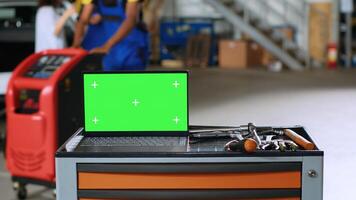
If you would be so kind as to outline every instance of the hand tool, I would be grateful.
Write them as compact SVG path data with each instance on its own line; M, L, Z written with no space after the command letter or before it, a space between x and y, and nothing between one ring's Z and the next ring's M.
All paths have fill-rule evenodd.
M257 142L254 140L250 138L246 138L248 139L238 140L233 140L227 143L224 148L225 148L226 151L232 151L234 152L238 151L242 152L251 153L255 152L257 149Z
M284 129L283 131L285 136L286 135L289 138L294 142L305 149L306 150L313 150L315 149L315 145L314 144L290 129Z
M302 147L306 150L313 150L315 149L315 145L311 142L306 139L297 133L290 129L286 129L280 130L273 129L271 130L267 130L263 133L258 133L258 135L270 134L274 134L280 136L286 136L296 144Z
M189 133L191 134L202 133L206 134L205 133L215 132L219 131L224 132L231 131L243 133L247 133L249 130L249 126L247 125L244 125L236 127L218 128L208 128L200 129L190 130ZM266 132L270 132L274 130L272 127L256 127L256 131L265 133ZM250 123L250 124L254 125L251 123Z
M290 129L275 129L271 127L257 127L252 123L248 123L248 125L238 126L240 127L216 128L210 128L190 131L192 138L206 139L207 138L218 138L227 137L235 139L226 145L231 149L235 149L247 152L254 152L258 149L267 150L278 150L282 151L289 150L295 151L299 149L299 146L307 150L311 150L315 149L315 145L292 130ZM279 136L284 136L291 140L279 138L280 139L273 139ZM261 140L261 136L265 138L265 140ZM257 143L256 148L254 144L254 143Z
M248 126L248 130L251 135L253 138L257 143L257 148L259 149L261 147L262 143L260 137L258 135L256 126L252 123L249 123Z

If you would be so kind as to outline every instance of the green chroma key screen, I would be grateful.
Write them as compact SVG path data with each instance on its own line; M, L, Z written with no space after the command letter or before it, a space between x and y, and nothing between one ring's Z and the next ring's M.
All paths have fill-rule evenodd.
M154 72L150 73L122 73L84 74L84 100L85 122L85 130L88 132L134 132L157 131L170 131L179 132L188 130L188 74L183 72L181 73L165 73Z

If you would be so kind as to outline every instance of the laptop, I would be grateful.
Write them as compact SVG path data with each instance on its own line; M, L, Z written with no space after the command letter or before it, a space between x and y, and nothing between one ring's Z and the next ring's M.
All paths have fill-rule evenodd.
M114 152L178 152L187 150L188 137L189 133L188 92L188 71L165 72L150 71L136 72L83 73L84 91L83 99L84 111L84 138L77 147L76 151Z

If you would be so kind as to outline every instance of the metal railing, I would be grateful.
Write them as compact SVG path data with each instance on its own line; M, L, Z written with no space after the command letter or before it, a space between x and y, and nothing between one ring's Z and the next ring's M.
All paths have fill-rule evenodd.
M236 6L243 10L245 19L250 21L250 18L258 18L262 23L271 27L276 26L281 26L292 27L298 34L297 41L292 41L305 55L305 60L308 66L311 64L310 61L309 43L310 37L309 23L310 11L319 16L318 17L319 23L317 23L319 30L322 30L320 35L321 39L321 43L324 45L325 53L326 55L327 44L330 37L329 33L330 27L329 19L324 12L316 8L311 9L310 4L307 0L267 0L234 0Z
M250 16L257 17L266 24L270 26L278 25L281 26L288 26L297 29L303 33L308 33L308 27L305 25L308 20L308 4L305 0L295 1L292 2L299 2L299 8L294 4L287 0L268 0L270 1L262 0L248 0L250 1L242 0L235 0L237 3L237 5L241 5L246 15ZM302 41L301 47L306 47L307 41ZM274 23L272 22L274 18ZM300 26L303 24L305 26ZM290 17L293 16L293 19Z
M253 20L246 22L244 18L244 13L239 12L242 10L236 10L231 8L231 6L221 1L213 0L204 0L208 3L230 23L240 31L245 34L248 35L259 44L266 49L273 55L278 59L283 62L286 66L293 70L302 70L305 68L304 64L299 61L294 57L289 52L282 49L279 44L278 44L261 30L254 25L260 23L260 20Z

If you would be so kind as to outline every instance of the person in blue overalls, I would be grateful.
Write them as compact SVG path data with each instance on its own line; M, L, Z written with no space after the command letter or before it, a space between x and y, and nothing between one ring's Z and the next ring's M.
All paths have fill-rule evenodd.
M106 54L103 60L104 71L125 70L145 70L148 59L148 34L144 26L142 18L142 0L93 0L91 3L84 6L83 11L76 27L76 30L73 47L78 47L82 40L85 28L89 23L91 16L93 16L94 10L96 15L100 16L100 27L95 36L91 35L91 40L97 38L93 43L97 42L97 46L90 44L86 49L90 50L91 53L101 53ZM88 33L93 34L93 32Z
M97 47L104 45L107 39L105 37L104 26L101 22L102 19L100 14L97 12L98 8L94 4L93 0L76 0L78 12L80 12L80 17L76 25L74 40L72 47L77 48L81 47L86 50L89 51ZM86 26L87 28L85 32Z

